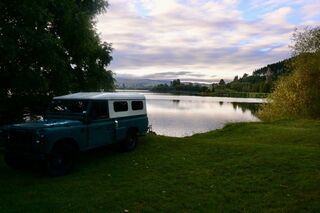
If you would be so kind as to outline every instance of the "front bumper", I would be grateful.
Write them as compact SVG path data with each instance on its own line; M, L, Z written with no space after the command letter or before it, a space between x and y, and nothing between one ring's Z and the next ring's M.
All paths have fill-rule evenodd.
M5 154L9 155L15 158L30 160L44 160L48 157L45 153L45 143L41 142L42 143L36 143L37 140L39 140L36 136L34 131L32 131L21 129L11 129L8 133L7 137L4 144L4 150Z
M5 149L5 154L15 158L29 160L33 160L42 161L47 159L48 158L46 154L40 153L25 152L21 151L14 151Z

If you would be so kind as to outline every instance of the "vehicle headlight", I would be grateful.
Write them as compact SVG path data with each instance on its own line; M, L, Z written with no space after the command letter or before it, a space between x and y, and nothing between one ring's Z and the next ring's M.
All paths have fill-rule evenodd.
M0 137L4 139L7 139L8 137L8 131L4 130L5 129L0 129Z
M37 130L36 133L36 141L34 142L38 143L36 144L43 143L46 135L45 136L46 131L43 129L39 129L41 130Z

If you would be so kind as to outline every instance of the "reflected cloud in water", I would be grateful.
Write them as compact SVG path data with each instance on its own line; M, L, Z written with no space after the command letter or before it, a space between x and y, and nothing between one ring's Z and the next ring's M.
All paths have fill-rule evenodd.
M152 126L153 131L161 135L180 137L189 136L198 133L205 132L223 127L226 123L241 122L255 122L260 120L253 114L258 110L259 105L264 102L262 99L227 98L191 96L186 96L168 95L149 93L145 93L147 101L147 106L149 121Z

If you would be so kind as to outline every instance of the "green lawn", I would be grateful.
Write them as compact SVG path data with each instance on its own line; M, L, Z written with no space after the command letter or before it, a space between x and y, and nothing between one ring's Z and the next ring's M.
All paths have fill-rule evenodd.
M84 154L75 170L69 176L54 178L38 173L27 171L16 171L6 167L2 159L0 161L0 212L105 212L249 212L320 212L320 121L298 120L300 121L284 121L273 123L244 123L228 125L224 129L185 138L174 138L151 135L141 138L139 145L135 151L130 153L120 153L113 148L103 149Z

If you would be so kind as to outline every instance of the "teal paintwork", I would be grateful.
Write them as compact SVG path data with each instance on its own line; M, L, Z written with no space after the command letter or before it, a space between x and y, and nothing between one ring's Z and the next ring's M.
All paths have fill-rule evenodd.
M113 120L111 119L102 119L104 120L99 120L90 122L88 125L88 143L89 147L87 148L93 148L105 145L114 143L115 130L115 125Z
M90 106L96 100L86 100L90 103L87 111L80 115L56 114L48 114L46 118L42 121L31 122L19 124L15 124L8 127L8 138L7 143L10 143L14 135L18 133L24 132L32 135L32 150L27 150L30 152L40 154L45 156L49 154L56 143L64 141L70 142L74 145L81 151L90 149L118 142L124 140L129 129L133 129L140 135L145 134L148 130L148 121L147 114L136 115L132 116L97 119L96 120L90 119ZM14 152L17 151L11 148L10 152ZM26 141L19 141L19 143L23 143Z
M45 120L29 122L25 123L18 124L14 124L10 127L14 128L18 128L35 129L59 127L67 127L77 125L81 123L81 121L75 120L57 119L45 119Z
M116 129L116 140L122 140L125 138L128 127L128 126L136 128L140 134L141 135L145 134L148 130L148 120L146 115L137 115L139 116L124 117L116 119L118 122L118 126Z

